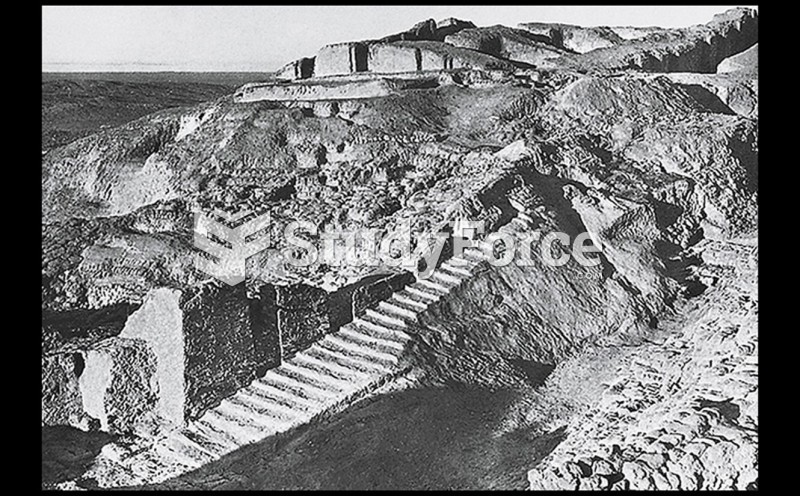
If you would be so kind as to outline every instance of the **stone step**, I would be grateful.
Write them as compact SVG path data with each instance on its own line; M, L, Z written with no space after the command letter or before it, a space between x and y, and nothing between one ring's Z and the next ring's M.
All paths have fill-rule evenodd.
M440 296L449 293L450 287L443 284L439 282L434 281L430 279L420 279L407 288L415 288L424 289L432 293L440 295Z
M462 265L453 262L453 258L442 263L439 269L446 271L453 274L458 275L465 277L471 277L472 273L470 269L471 267L466 264Z
M416 298L422 301L425 301L429 304L439 300L445 294L438 290L429 287L423 284L414 283L414 286L406 286L405 292L407 291Z
M398 362L398 358L392 354L380 352L369 346L363 343L350 341L336 335L329 335L324 340L319 343L326 348L345 352L348 354L363 357L368 360L390 367L394 365Z
M302 380L292 376L292 374L288 374L282 369L272 369L261 382L266 384L270 384L277 388L285 390L296 396L298 396L307 403L313 404L308 408L313 408L320 404L324 403L333 395L330 391L321 389Z
M390 368L370 360L366 358L352 355L320 346L315 345L307 350L307 354L325 359L333 360L345 367L353 368L370 375L375 373L388 372Z
M238 447L261 439L266 436L263 429L254 424L253 418L259 416L256 412L251 409L247 411L243 409L237 411L237 409L230 407L230 403L223 401L221 405L205 413L202 418L203 421L214 427L215 430L222 431L230 438L237 442Z
M225 406L222 409L226 415L236 419L242 419L238 422L248 426L252 426L263 438L295 422L303 416L301 412L292 412L291 417L284 411L276 412L268 402L263 402L259 399L254 399L249 403L251 397L248 396L244 401L238 401L244 398L238 397L234 400L230 398L224 401Z
M330 344L350 353L360 355L365 357L372 361L376 361L385 365L394 365L398 362L397 349L392 347L385 347L373 342L365 342L352 335L354 324L350 323L342 327L335 335L330 335L325 345ZM342 333L341 331L347 329L348 332ZM362 332L356 331L357 334L363 334Z
M319 370L308 367L292 361L282 363L281 368L295 375L295 376L304 378L308 382L317 385L320 389L329 390L335 393L340 393L346 389L350 381L331 375Z
M431 303L438 300L442 295L441 293L431 290L425 286L419 285L408 285L404 290L418 300L428 302L426 303Z
M366 346L391 350L389 353L394 352L402 352L405 347L403 343L396 341L385 339L367 334L351 328L347 326L343 326L337 334L348 340L352 341L354 340L361 343Z
M209 462L215 459L219 456L217 448L203 441L197 441L189 437L182 430L171 433L163 445L166 451L180 462L188 466L193 467L199 466Z
M275 369L275 378L286 378L294 381L302 387L306 388L312 394L316 394L321 397L325 397L325 400L335 397L341 392L337 386L321 380L317 380L313 374L292 366L284 362L279 368Z
M247 390L236 394L232 397L228 398L228 401L243 409L249 409L257 411L260 415L270 416L274 418L278 421L290 422L295 420L308 410L301 407L292 408L277 402L271 398L259 395L252 390Z
M411 311L418 313L424 311L428 306L426 302L417 300L406 292L401 291L393 293L390 299L394 304L401 306Z
M239 447L265 438L309 421L397 370L401 355L412 336L406 331L431 304L471 277L474 269L487 259L485 242L480 242L479 247L466 248L463 255L446 260L426 279L421 279L392 294L388 300L382 301L332 334L328 334L309 348L296 355L209 411L183 431L170 436L161 448L181 464L191 467L201 466Z
M345 380L351 380L360 378L369 375L355 368L344 366L332 360L319 357L311 354L306 351L295 356L293 360L300 365L304 365L313 369L317 369L324 372Z
M378 306L378 310L368 309L367 308L364 314L369 317L371 317L375 320L397 327L404 328L408 326L406 320L411 319L412 320L416 318L416 313L410 312L404 308L393 305L389 302L381 301Z
M367 312L354 318L352 322L345 325L359 324L356 328L360 329L364 328L370 330L374 329L377 332L385 334L389 338L395 339L400 338L405 340L408 336L407 332L408 325L407 321L403 321L403 325L398 325L397 322L401 318L394 315L388 315L385 310Z
M450 287L459 285L463 281L463 277L460 277L442 270L440 268L433 271L431 277L434 281L443 285L450 285Z
M406 332L386 324L384 321L378 321L373 317L366 315L362 317L356 317L349 326L355 326L357 331L389 341L397 341L401 343L405 343L410 339L410 335Z
M306 410L315 408L320 404L324 402L325 397L313 395L309 397L299 395L295 389L286 387L286 385L280 382L279 383L260 380L253 381L249 387L244 390L253 395L262 397L269 400L280 404L292 410Z
M221 427L209 424L204 418L200 418L189 425L185 430L187 435L194 433L202 435L212 443L222 448L222 453L224 454L236 449L240 444L239 442L224 431Z

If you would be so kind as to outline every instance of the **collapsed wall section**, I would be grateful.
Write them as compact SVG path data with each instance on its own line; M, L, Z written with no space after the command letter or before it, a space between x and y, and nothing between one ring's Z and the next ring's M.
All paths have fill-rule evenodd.
M110 432L123 433L133 431L144 421L156 414L159 392L155 355L143 340L113 337L98 342L83 350L57 353L42 358L42 425L71 425L85 430L100 429Z
M119 337L142 340L149 344L154 353L156 361L156 375L158 386L158 412L161 418L179 426L184 424L185 384L185 365L184 361L185 349L183 331L183 316L179 305L180 291L166 288L160 288L148 293L139 310L129 317Z
M294 80L311 78L314 74L315 57L309 58L301 58L288 63L282 67L276 72L275 77L282 80Z

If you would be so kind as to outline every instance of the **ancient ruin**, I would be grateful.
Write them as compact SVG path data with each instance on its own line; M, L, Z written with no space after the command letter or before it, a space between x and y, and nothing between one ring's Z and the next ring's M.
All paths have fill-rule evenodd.
M81 475L48 483L59 489L137 487L165 489L258 488L252 460L264 460L350 408L414 387L460 387L512 391L522 398L497 419L496 438L525 427L531 455L516 477L529 489L753 489L758 485L758 267L758 13L741 7L718 15L707 24L685 28L585 27L534 22L484 27L459 19L429 20L381 39L337 42L282 67L269 80L248 82L230 95L191 106L165 109L51 149L42 155L42 427L66 427L111 436ZM311 226L300 238L321 245L328 230L408 236L413 264L340 264L327 260L305 265L290 263L296 247L283 233L296 220ZM266 248L246 258L246 280L234 286L198 268L197 257L209 259L198 240L197 215L216 211L207 242L233 246L224 235L245 222L225 215L269 216L269 223L250 237L267 236ZM584 236L596 250L593 266L568 255L558 267L547 260L576 252L573 245L556 243L540 252L528 245L526 263L498 264L512 246L496 239L528 239L533 235ZM474 246L459 253L456 240L472 240Z

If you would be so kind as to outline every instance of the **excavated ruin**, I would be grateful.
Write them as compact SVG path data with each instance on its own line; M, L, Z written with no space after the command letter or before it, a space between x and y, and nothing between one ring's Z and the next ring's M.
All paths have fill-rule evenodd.
M750 9L733 9L703 25L681 29L595 28L539 23L484 27L454 19L424 22L386 38L332 44L277 71L277 81L249 83L228 96L192 106L163 110L54 148L42 157L42 426L109 435L85 469L56 487L121 487L163 483L166 488L218 488L214 478L190 479L225 459L242 465L239 484L259 473L241 453L274 453L292 436L394 389L436 386L515 390L524 396L503 418L505 432L527 429L549 442L518 475L532 489L749 489L757 486L758 15ZM317 228L305 238L316 243L325 229L364 230L386 235L407 229L414 250L439 233L457 234L459 222L478 219L486 224L474 247L458 254L445 242L438 263L429 267L423 250L412 267L289 263L284 228L297 219ZM269 214L267 247L247 259L245 282L232 286L197 268L196 214L215 211L217 225L233 229L223 213ZM534 249L526 264L497 265L490 253L504 253L486 240L491 233L516 239L557 232L574 239L584 231L598 250L596 265L547 265ZM570 250L553 244L554 256Z

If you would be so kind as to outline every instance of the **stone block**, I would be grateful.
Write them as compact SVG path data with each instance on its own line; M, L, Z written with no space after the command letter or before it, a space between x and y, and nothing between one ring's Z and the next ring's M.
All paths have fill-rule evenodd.
M140 420L157 409L159 386L156 370L156 356L144 340L115 337L98 342L84 353L85 366L78 381L80 387L83 411L100 422L100 430L117 433L132 431Z
M42 424L47 425L68 425L79 426L83 417L83 410L78 380L85 366L82 353L60 353L53 355L42 357Z
M327 307L317 308L287 310L279 308L277 312L277 319L281 334L281 342L283 357L293 354L308 347L321 338L328 332L330 325Z
M210 284L202 288L183 295L181 304L184 315L183 319L186 359L185 363L186 401L185 415L188 421L199 417L204 411L251 382L259 365L257 358L250 317L250 304L246 297L244 285L231 286Z

